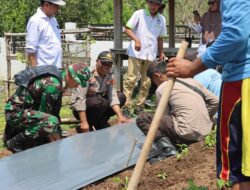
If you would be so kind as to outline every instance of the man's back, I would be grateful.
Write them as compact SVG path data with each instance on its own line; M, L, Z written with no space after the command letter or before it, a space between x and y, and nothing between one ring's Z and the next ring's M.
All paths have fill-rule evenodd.
M192 79L179 79L179 80L197 88L204 94L204 98L198 93L192 89L177 81L176 82L171 92L168 104L169 108L168 107L165 114L171 115L173 117L175 129L178 135L188 140L201 140L202 137L210 132L211 128L211 124L210 115L213 115L217 110L218 102L218 98L207 90L200 84ZM157 99L158 101L162 93L162 91L167 84L168 83L164 82L158 88L156 92Z
M208 69L204 71L195 76L194 79L198 81L211 92L217 96L218 97L220 97L220 91L222 82L221 75L219 72L213 69Z

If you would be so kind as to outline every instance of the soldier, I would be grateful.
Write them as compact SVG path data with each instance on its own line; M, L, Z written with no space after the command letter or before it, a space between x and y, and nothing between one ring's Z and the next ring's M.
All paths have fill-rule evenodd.
M76 87L80 84L82 86L86 86L86 82L89 78L90 74L88 67L83 62L68 66L68 69L61 71L52 65L46 66L40 66L22 71L15 76L15 83L19 86L13 95L10 97L5 106L6 125L4 133L4 142L8 150L12 151L14 153L22 151L29 148L60 139L60 127L59 125L60 121L59 114L61 106L63 92L67 87L72 88Z

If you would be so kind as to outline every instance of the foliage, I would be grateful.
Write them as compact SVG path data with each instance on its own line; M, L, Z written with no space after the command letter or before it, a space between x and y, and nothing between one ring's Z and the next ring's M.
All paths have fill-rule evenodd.
M161 179L164 180L168 177L167 173L163 172L160 173L156 175L156 176Z
M206 1L202 0L197 0L189 1L192 3L187 3L187 1L185 0L175 0L176 4L176 24L185 24L189 23L193 21L193 10L198 10L201 14L201 15L206 11L207 7Z
M209 133L210 134L206 136L204 140L204 146L209 147L214 147L216 143L216 129L213 130Z
M105 0L107 1L97 0L93 1L91 0L87 0L83 1L79 0L67 0L65 6L60 7L60 13L56 16L60 26L60 28L64 28L64 22L76 22L78 27L82 27L88 24L113 24L114 20L114 9L113 0ZM36 11L40 1L38 0L0 0L1 7L0 12L0 36L2 36L4 32L25 32L25 28L28 20ZM196 9L202 14L206 11L207 7L206 3L202 0L195 0L188 2L185 0L175 0L176 4L175 12L176 16L175 19L177 24L186 24L192 22L193 18L193 14L192 11ZM146 7L146 0L123 0L122 21L124 26L128 20L131 16L134 11ZM167 23L168 21L168 6L167 6L163 13L166 18ZM164 2L168 4L167 0Z
M5 102L5 96L6 98L5 94L2 89L3 89L4 85L4 84L1 80L0 84L1 88L0 86L0 101L1 99L0 104L0 150L4 149L3 148L3 145L2 136L5 124L4 108Z
M232 186L232 182L230 181L226 181L219 179L217 181L217 185L218 189L223 189L227 187L231 187Z
M126 190L128 186L129 182L130 179L129 179L126 175L124 179L122 179L119 177L115 177L113 178L113 182L114 182L122 186L122 189L120 190Z
M27 62L26 56L22 53L17 52L16 54L16 58L20 63L24 64L28 63Z
M29 17L35 12L36 8L38 5L39 1L25 0L0 0L1 7L0 12L0 18L2 19L0 22L0 36L5 32L24 32L25 30L26 23Z
M182 190L208 190L208 188L207 187L197 186L195 184L193 180L192 179L188 181L189 187L190 188L184 189Z
M94 0L96 1L88 0L83 1L79 0L67 0L67 4L66 5L61 7L61 9L60 13L57 17L57 19L62 29L63 27L63 23L68 22L75 22L79 25L77 26L80 27L84 24L88 24L99 23L98 21L103 17L103 9L100 9L100 5L107 4L100 0Z
M2 135L5 124L4 109L5 103L5 99L6 95L3 90L4 86L4 82L1 81L0 84L1 88L0 86L0 136ZM1 142L1 138L0 140Z
M177 160L179 160L188 155L189 151L188 145L184 144L176 144L177 148L178 146L178 151L176 155Z

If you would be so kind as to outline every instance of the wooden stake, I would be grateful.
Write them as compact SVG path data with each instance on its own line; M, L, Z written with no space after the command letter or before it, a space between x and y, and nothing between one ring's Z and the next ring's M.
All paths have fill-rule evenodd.
M175 80L175 78L168 78L170 79L166 82L168 83L163 91L165 93L163 93L158 105L150 127L139 157L131 178L129 183L128 186L127 190L136 190L139 182L142 171L148 156L149 152L151 149L152 145L156 132L159 127L160 121L162 117L169 99L170 94L172 90ZM185 54L186 50L188 46L188 42L183 41L179 49L176 57L181 58L183 58Z
M134 139L134 142L133 142L131 150L129 156L127 163L126 162L125 168L127 168L129 164L131 158L135 148L136 142L137 144L137 139Z

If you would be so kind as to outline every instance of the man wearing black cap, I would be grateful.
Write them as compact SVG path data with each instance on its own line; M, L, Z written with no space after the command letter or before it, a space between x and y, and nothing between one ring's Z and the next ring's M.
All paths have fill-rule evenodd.
M65 2L62 0L41 0L41 7L37 8L37 13L30 18L26 28L27 32L26 37L26 50L28 57L29 63L32 67L44 65L54 65L59 68L62 68L62 58L61 37L58 23L55 17L59 10L59 6L65 5Z
M199 83L193 79L189 78L190 79L177 79L171 92L167 107L161 120L160 125L155 138L156 142L162 144L162 141L165 142L167 137L175 144L190 143L202 140L204 136L208 135L210 131L212 126L212 122L210 118L216 113L218 104L218 98ZM158 87L156 91L156 99L158 104L161 97L167 84L168 77L166 75L166 61L156 60L150 64L147 73L148 77L151 79L152 83L155 83ZM136 121L139 128L145 133L147 133L153 118L153 114L147 113L143 113L138 116Z
M76 128L77 132L87 132L93 129L91 126L95 127L94 129L100 129L105 128L109 126L108 121L111 116L116 114L118 118L118 123L129 122L131 121L128 118L124 117L122 113L120 108L125 104L126 99L125 95L121 92L117 92L114 86L114 80L111 71L113 63L113 57L109 51L102 51L98 56L96 63L95 68L92 68L92 75L88 83L88 87L84 88L79 87L73 91L71 101L71 106L73 113L76 118L80 120L80 127Z
M140 87L137 102L135 102L135 108L134 113L138 114L143 111L146 98L147 97L150 85L150 81L146 75L146 73L148 66L158 55L161 60L165 58L163 51L163 39L166 35L166 22L164 16L159 13L159 11L163 5L163 0L147 0L148 8L135 11L132 16L126 24L125 33L131 38L131 42L128 48L128 52L127 53L129 57L128 62L128 67L127 76L124 82L124 87L123 91L127 99L122 112L126 115L130 115L130 110L132 110L133 104L132 95L137 81L140 79Z

